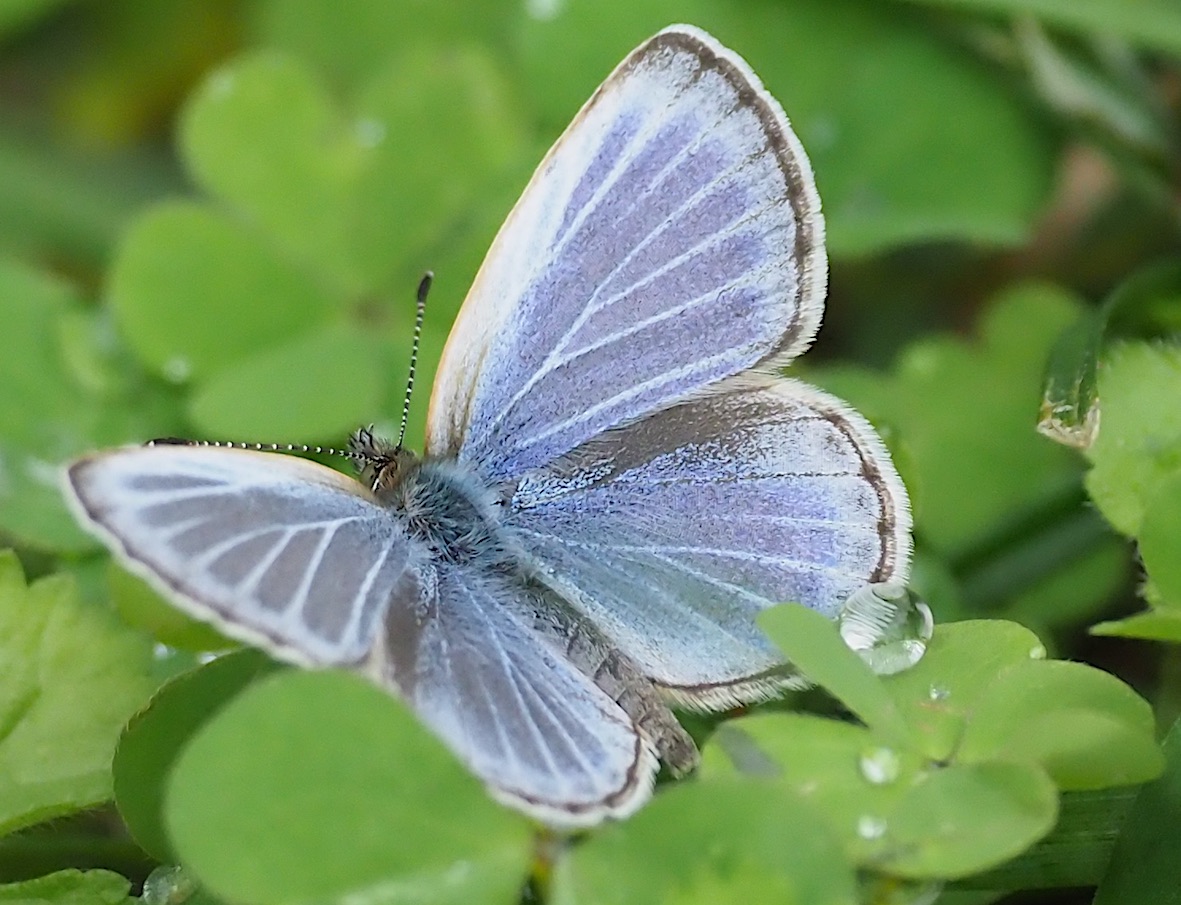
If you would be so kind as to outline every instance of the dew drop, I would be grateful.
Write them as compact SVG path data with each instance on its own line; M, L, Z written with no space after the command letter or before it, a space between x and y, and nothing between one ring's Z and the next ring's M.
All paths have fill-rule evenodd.
M458 886L463 883L467 882L474 872L472 863L470 861L462 860L453 863L444 873L444 878L445 882Z
M157 642L153 647L153 659L160 661L169 659L173 654L173 649L169 646L165 644Z
M224 97L230 94L234 89L236 80L233 74L227 71L223 71L214 75L210 80L208 84L208 89L211 94L216 97Z
M387 133L385 124L376 119L367 117L358 121L355 127L356 140L363 148L374 148L385 140Z
M858 819L857 828L857 833L860 838L867 840L874 840L882 838L885 834L887 827L886 821L882 818L870 815L863 815Z
M840 126L836 117L830 116L819 116L811 123L809 135L810 146L828 149L836 145L840 135Z
M27 457L23 464L25 475L33 481L43 486L57 489L59 482L59 466L40 458L34 457Z
M1037 660L1045 659L1047 655L1047 649L1041 644L1036 644L1029 652L1029 658Z
M174 356L166 361L161 369L164 377L171 382L178 384L186 382L191 376L193 370L191 361L183 356Z
M870 783L876 785L884 785L894 782L900 774L900 760L895 751L885 747L875 747L864 752L859 759L859 769L862 776Z
M527 14L532 18L539 21L550 21L558 17L563 10L564 0L526 0L525 6Z
M851 595L842 608L838 621L842 639L879 675L890 675L905 670L919 661L925 652L933 630L933 618L929 607L903 585L895 582L869 584Z
M928 696L929 700L937 702L947 700L950 696L950 690L936 685L931 685L928 690Z
M183 867L176 865L163 865L156 868L144 881L141 900L145 905L179 905L189 899L197 889L195 881L187 874Z

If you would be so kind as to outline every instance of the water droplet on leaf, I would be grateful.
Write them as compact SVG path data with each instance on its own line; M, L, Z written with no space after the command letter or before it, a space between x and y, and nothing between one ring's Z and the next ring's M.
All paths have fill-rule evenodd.
M532 18L539 21L549 21L555 19L562 11L564 0L526 0L525 6L527 14Z
M58 465L36 457L29 457L24 460L24 471L27 477L33 481L46 487L57 488L60 478Z
M358 121L355 128L356 140L362 147L373 148L385 140L387 132L385 124L373 118L365 118Z
M919 661L925 652L933 630L933 617L928 606L904 586L894 582L867 585L851 595L843 607L838 620L842 638L878 675L889 675L905 670Z
M874 840L879 839L884 836L887 828L886 821L882 818L869 815L863 815L858 819L857 828L857 833L860 838L867 840Z
M163 376L170 382L179 384L187 381L192 375L192 366L191 361L182 356L174 356L166 361L162 368Z
M163 865L154 869L144 882L141 900L145 905L179 905L189 899L197 889L196 883L180 865Z
M875 747L863 753L859 759L859 769L862 776L869 782L876 785L885 785L893 782L898 778L900 771L900 760L895 751L885 747Z
M229 72L223 71L213 76L208 83L210 93L214 96L221 97L229 95L233 90L235 86L235 77Z

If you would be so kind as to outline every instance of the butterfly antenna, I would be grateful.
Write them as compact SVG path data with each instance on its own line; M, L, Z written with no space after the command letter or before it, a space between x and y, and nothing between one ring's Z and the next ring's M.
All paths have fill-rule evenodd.
M300 444L253 443L245 442L193 440L175 437L162 437L147 441L146 446L175 445L270 452L317 454L339 456L364 465L373 461L374 451L378 445L373 436L372 427L358 432L352 449L343 450L335 448ZM420 281L416 295L416 314L407 384L404 400L398 441L395 449L401 450L407 428L411 397L414 386L421 334L425 315L425 302L434 278L433 272L427 271Z
M417 362L421 335L425 314L425 303L434 278L433 272L427 271L422 278L418 286L416 296L416 313L408 378L404 399L401 422L396 448L402 448L408 424L411 398L415 380Z
M363 454L350 450L343 450L330 447L314 446L299 444L254 443L242 442L195 440L173 437L163 437L148 441L145 445L151 447L156 446L175 445L256 451L331 455L347 458L354 461L360 461L366 458Z

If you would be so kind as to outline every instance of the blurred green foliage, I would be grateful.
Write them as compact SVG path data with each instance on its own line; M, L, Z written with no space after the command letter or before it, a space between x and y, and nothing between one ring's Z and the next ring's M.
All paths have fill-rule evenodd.
M895 902L993 900L1012 890L1099 885L1098 902L1145 903L1175 886L1181 847L1179 730L1153 741L1181 712L1181 139L1181 5L1170 0L11 0L0 0L0 543L16 551L0 559L0 840L0 902L155 903L460 902ZM915 499L915 584L941 622L923 662L883 680L842 647L831 627L785 607L767 625L794 661L846 709L785 714L777 704L717 725L699 724L705 764L694 780L668 785L634 818L566 847L495 804L403 710L350 676L293 674L246 650L200 664L226 641L168 609L144 583L118 570L75 524L56 489L59 463L89 449L163 436L338 444L361 422L391 432L401 411L418 277L435 270L409 438L418 447L435 361L484 252L540 157L609 69L650 32L678 20L704 27L746 58L786 109L812 160L825 208L832 268L826 329L801 366L808 378L849 399L882 429Z

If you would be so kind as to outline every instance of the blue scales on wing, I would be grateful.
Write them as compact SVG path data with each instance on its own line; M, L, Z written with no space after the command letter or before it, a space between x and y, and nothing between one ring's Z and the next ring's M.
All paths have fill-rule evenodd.
M631 812L647 798L657 766L657 747L667 744L660 732L663 714L628 704L635 681L619 681L618 661L598 644L598 633L548 611L543 588L530 589L522 577L476 559L461 563L442 561L406 529L406 516L356 481L320 465L289 456L231 449L172 445L116 449L79 459L66 472L67 490L81 518L117 552L125 565L142 575L180 608L284 659L304 665L352 667L395 691L498 796L557 826L579 826Z
M122 561L190 614L210 622L230 636L266 647L289 661L307 665L355 665L367 658L384 612L409 579L413 546L405 531L363 485L335 471L301 459L252 451L192 446L158 446L120 449L97 453L70 464L66 483L78 514L118 552Z
M552 460L606 430L664 407L686 394L753 367L789 359L807 347L819 325L826 276L822 219L808 164L782 112L741 60L692 30L670 29L643 45L608 78L545 160L497 239L453 330L432 402L429 453L455 456L493 480L510 479Z
M796 601L833 617L849 595L868 584L904 579L908 565L910 520L904 489L880 441L863 419L838 400L804 384L773 377L747 376L712 394L679 404L595 439L549 465L527 473L516 486L508 522L555 582L649 677L683 703L712 709L765 696L791 680L780 655L754 624L758 612L779 602Z
M551 623L544 631L547 603L526 590L519 580L473 564L439 564L432 568L429 594L419 615L404 609L391 613L382 640L384 647L376 661L386 682L393 685L423 719L502 798L554 825L579 826L630 813L648 798L658 763L653 743L626 711L552 641L565 631Z

